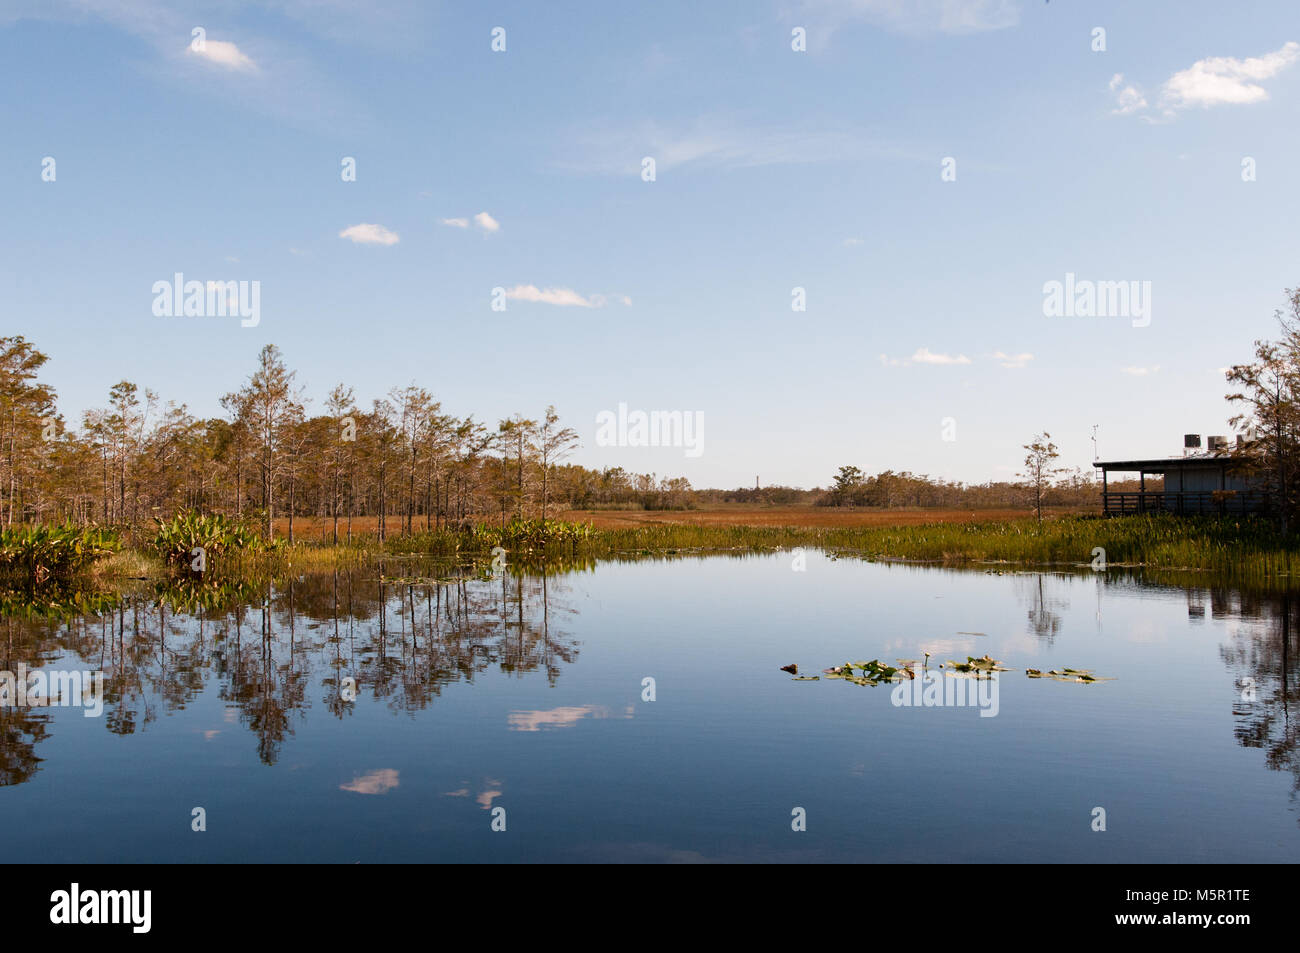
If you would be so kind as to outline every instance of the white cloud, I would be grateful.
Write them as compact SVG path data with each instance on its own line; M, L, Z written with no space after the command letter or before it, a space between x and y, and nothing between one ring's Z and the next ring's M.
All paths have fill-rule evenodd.
M947 354L937 354L930 352L927 348L921 347L913 354L911 360L915 363L939 365L963 365L972 363L965 355L952 356Z
M1026 366L1029 361L1033 360L1033 355L1030 353L1025 353L1009 355L999 351L993 354L993 358L1000 362L1001 366L1005 368L1022 368Z
M1146 376L1157 373L1160 369L1160 365L1155 365L1150 367L1140 366L1128 366L1121 368L1121 371L1132 376Z
M1113 110L1113 114L1126 115L1145 109L1148 105L1146 99L1137 88L1131 85L1124 86L1123 74L1115 73L1109 84L1110 91L1115 94L1117 107Z
M1158 103L1160 113L1157 119L1148 114L1141 116L1148 121L1170 120L1180 111L1196 107L1207 108L1219 105L1247 105L1266 101L1270 95L1260 83L1274 77L1300 58L1300 43L1291 40L1277 50L1260 56L1241 59L1230 57L1212 57L1199 60L1189 67L1173 74L1161 87ZM1150 104L1137 86L1124 84L1123 74L1115 74L1108 85L1116 100L1115 115L1145 114Z
M924 347L920 347L908 359L890 358L884 354L879 355L881 363L888 366L911 366L915 364L920 364L946 366L971 364L970 359L964 355L950 355L941 353L937 354Z
M341 790L368 795L381 795L400 785L400 777L398 769L377 769L366 774L359 776L348 782L339 786Z
M593 308L602 308L612 301L616 301L628 307L632 306L632 299L626 295L608 295L596 293L584 296L569 288L549 288L540 289L532 284L516 286L505 290L505 297L509 299L563 306L571 306Z
M487 212L483 211L474 215L472 219L474 225L488 233L494 233L500 230L500 223ZM463 229L468 229L471 222L470 218L460 217L444 218L440 220L442 224Z
M541 289L531 285L518 285L505 291L505 297L509 299L550 304L558 306L600 307L604 302L603 296L595 296L591 299L586 298L571 289L565 288L551 288Z
M187 48L187 52L207 61L225 68L238 71L257 72L258 66L232 42L208 39L197 49L192 45Z
M370 244L393 245L399 242L399 236L382 225L362 223L350 226L340 231L339 237L348 239L358 244Z
M843 239L843 246L857 246L863 244L863 239L854 237Z
M1241 59L1230 57L1213 57L1200 60L1187 69L1176 73L1163 85L1162 104L1174 109L1183 109L1195 106L1207 107L1224 104L1232 105L1257 103L1268 99L1268 92L1257 83L1273 77L1300 58L1300 43L1290 41L1278 50L1260 56Z

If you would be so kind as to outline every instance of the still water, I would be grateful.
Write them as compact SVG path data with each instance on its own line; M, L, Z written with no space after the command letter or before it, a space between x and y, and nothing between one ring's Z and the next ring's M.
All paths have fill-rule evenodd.
M129 592L90 612L38 617L13 609L0 623L0 668L103 671L103 713L68 707L0 707L0 816L7 854L38 862L830 861L1289 862L1300 856L1296 608L1288 600L1199 585L1158 585L1110 574L993 573L874 563L809 553L805 572L786 554L601 563L548 574L455 575L401 564L253 586L187 608L183 593ZM802 675L854 660L924 659L930 666L988 654L1013 670L996 674L995 705L897 704L903 691L830 679L795 681L779 667L796 662ZM1068 666L1115 680L1084 684L1025 676Z

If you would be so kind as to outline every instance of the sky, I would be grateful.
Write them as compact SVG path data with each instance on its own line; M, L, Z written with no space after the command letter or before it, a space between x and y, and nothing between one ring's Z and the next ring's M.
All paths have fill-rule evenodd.
M1292 0L1247 3L996 0L812 0L625 3L212 2L0 0L0 221L0 335L22 334L51 357L43 372L72 425L124 378L207 417L247 378L263 345L277 344L319 414L332 385L347 382L364 404L412 381L432 391L447 412L488 421L555 408L582 440L572 462L689 478L693 486L826 485L841 464L975 482L1013 478L1035 433L1049 432L1068 468L1102 460L1178 454L1184 433L1229 434L1224 368L1250 359L1254 339L1274 337L1286 289L1300 284L1295 211L1300 200L1300 9ZM154 287L184 280L258 283L257 317L168 314ZM596 420L619 408L692 414L696 447L607 445ZM1114 285L1089 305L1083 286L1104 281L1133 292L1126 308ZM1051 283L1068 284L1073 308L1053 309Z

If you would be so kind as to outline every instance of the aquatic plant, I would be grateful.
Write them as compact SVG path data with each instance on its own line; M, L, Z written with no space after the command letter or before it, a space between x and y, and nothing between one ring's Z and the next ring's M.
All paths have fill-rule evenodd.
M830 678L843 679L854 684L875 686L885 682L915 678L915 673L907 668L900 668L881 663L877 658L869 661L846 662L842 665L823 670L823 674ZM853 673L856 668L859 674Z
M51 581L65 581L89 569L98 561L118 551L121 544L116 530L96 527L78 527L66 525L19 527L0 531L0 575L30 585L42 585Z
M1060 670L1052 670L1046 673L1036 669L1027 669L1026 674L1031 678L1048 678L1059 681L1082 683L1092 683L1101 681L1116 680L1112 677L1105 677L1095 676L1091 670L1076 669L1067 667Z
M175 516L168 520L158 520L156 532L152 542L154 549L173 567L190 567L200 550L205 561L232 551L245 552L273 552L284 548L284 541L279 539L266 539L249 525L219 514L206 515L190 512Z
M965 664L949 660L945 663L949 674L954 673L965 676L982 677L991 677L991 673L998 672L1013 671L1013 669L1004 667L1000 661L993 659L987 655L977 658L968 656ZM945 668L942 664L939 668Z

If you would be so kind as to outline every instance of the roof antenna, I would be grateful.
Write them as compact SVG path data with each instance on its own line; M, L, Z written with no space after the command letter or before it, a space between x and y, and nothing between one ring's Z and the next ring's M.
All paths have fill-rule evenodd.
M1094 446L1094 461L1099 459L1097 448L1097 435L1098 425L1094 424L1092 428L1092 434L1091 439Z

